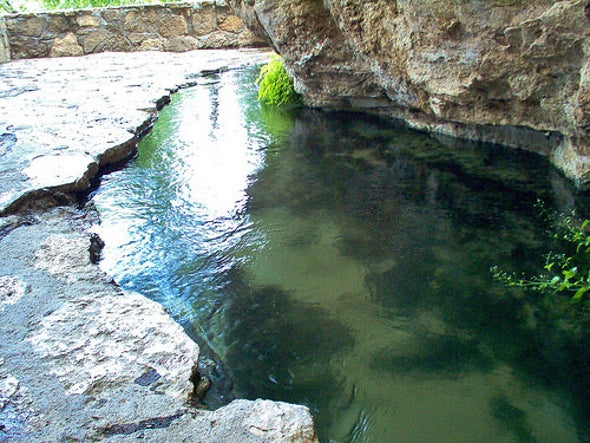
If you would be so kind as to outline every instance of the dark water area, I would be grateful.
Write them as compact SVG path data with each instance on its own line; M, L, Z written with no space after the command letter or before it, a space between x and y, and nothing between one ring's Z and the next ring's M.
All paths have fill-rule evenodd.
M123 169L105 176L93 199L102 214L100 233L107 244L102 265L125 289L137 291L161 303L175 319L219 356L227 368L236 395L247 398L267 398L305 404L312 410L322 442L590 442L590 353L587 326L560 314L569 304L504 287L492 278L489 268L497 264L507 271L538 273L552 244L548 222L536 202L541 199L548 211L588 215L588 202L542 158L525 152L431 136L364 115L262 107L256 102L255 69L247 68L202 78L198 85L174 95L153 129L140 143L138 157Z

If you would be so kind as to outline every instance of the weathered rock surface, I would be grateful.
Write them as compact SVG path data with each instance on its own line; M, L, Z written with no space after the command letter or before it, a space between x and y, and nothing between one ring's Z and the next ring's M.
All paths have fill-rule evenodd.
M549 155L556 166L582 186L590 183L590 21L588 0L542 0L531 2L500 0L459 2L447 0L375 0L360 2L353 0L229 0L231 4L253 31L266 38L285 58L287 67L295 76L296 86L310 105L343 109L365 110L403 119L413 127L465 138L496 142Z
M138 137L153 123L159 108L168 102L171 92L196 80L201 72L214 70L246 63L258 63L267 60L268 55L265 51L249 50L202 51L179 54L154 52L121 54L117 53L106 53L74 58L23 60L16 60L0 65L0 214L26 210L37 202L43 205L62 204L67 201L66 194L85 191L101 166L123 159L135 150Z
M40 215L4 219L0 241L0 314L3 320L0 324L0 441L136 441L141 438L154 442L235 441L316 442L311 416L305 407L267 401L236 401L216 411L195 410L187 404L194 388L190 377L199 355L198 347L166 313L160 305L138 294L123 291L89 261L90 226L97 221L91 208L84 211L57 207Z
M7 32L5 23L5 19L0 18L0 64L10 60L11 56L10 55L10 50Z
M89 57L14 61L0 66L0 317L0 441L31 443L64 441L237 442L317 442L311 416L306 407L264 400L234 402L215 411L196 410L192 405L199 348L159 305L138 294L123 291L94 264L101 245L92 230L98 219L93 208L75 209L71 206L48 208L71 201L73 193L85 190L101 165L127 157L134 149L138 137L147 129L172 91L193 81L200 72L264 61L269 55L258 51L204 51L180 56L162 53L104 54Z

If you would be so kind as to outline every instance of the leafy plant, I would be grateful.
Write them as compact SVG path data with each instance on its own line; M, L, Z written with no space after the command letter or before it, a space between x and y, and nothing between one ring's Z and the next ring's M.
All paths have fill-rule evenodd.
M516 287L527 288L547 294L555 294L559 293L568 294L575 303L582 300L590 289L590 220L579 221L573 214L569 216L561 216L555 220L555 230L553 237L560 252L551 251L545 257L545 273L531 277L509 273L496 266L492 267L491 271L495 278L510 287Z
M289 76L285 68L283 58L277 55L273 55L267 65L262 66L261 70L256 82L259 86L258 99L261 103L280 106L287 103L298 103L301 99L298 93L295 91L292 79Z
M12 13L16 12L16 10L11 4L9 0L0 0L0 9L6 11L4 12Z
M175 0L160 0L156 1L144 0L41 0L41 3L45 9L51 10L60 9L75 9L98 8L104 8L112 6L125 6L146 4L153 3L164 3Z

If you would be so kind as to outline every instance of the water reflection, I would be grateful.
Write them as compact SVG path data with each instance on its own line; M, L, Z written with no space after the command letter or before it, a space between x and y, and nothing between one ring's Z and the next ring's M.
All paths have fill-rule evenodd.
M142 292L161 302L186 328L194 328L228 364L239 396L265 397L308 404L314 413L323 441L362 442L440 442L585 441L589 440L588 351L579 332L565 330L540 301L511 292L493 282L487 269L496 264L522 271L539 269L545 249L545 224L534 204L538 197L560 210L579 204L566 183L545 162L530 154L430 137L354 114L328 114L306 110L260 108L250 85L256 72L246 70L203 79L200 85L175 96L152 131L142 142L138 159L126 169L106 177L95 198L103 219L101 232L107 243L103 265L122 285Z

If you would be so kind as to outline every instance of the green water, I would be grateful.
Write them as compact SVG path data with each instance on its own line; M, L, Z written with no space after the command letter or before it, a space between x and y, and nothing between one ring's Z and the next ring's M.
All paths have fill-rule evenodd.
M102 215L101 235L107 244L102 265L125 288L138 291L159 302L194 336L211 347L227 366L235 395L250 398L262 397L306 404L312 410L322 442L590 442L589 351L586 330L556 317L557 305L540 298L506 289L492 280L488 269L495 264L514 271L538 271L548 247L547 225L535 204L541 198L550 210L585 212L586 203L544 160L532 154L432 137L358 114L326 113L310 110L261 108L256 101L255 69L247 68L201 79L198 85L175 95L139 148L139 156L126 167L105 177L93 198Z

